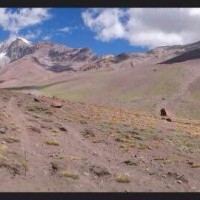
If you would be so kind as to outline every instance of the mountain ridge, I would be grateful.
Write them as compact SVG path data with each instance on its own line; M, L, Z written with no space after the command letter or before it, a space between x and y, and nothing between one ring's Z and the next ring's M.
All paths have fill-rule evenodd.
M178 62L181 60L175 58L185 54L189 55L189 60L190 58L190 52L200 49L200 41L193 43L184 45L180 45L164 46L154 48L145 52L133 53L123 53L116 55L109 54L101 56L98 55L89 48L72 48L62 44L59 44L48 41L41 41L34 43L23 38L19 37L10 39L0 43L0 69L6 65L27 55L34 57L37 61L47 69L51 70L54 66L58 66L60 72L65 71L70 71L71 68L74 71L86 71L92 69L97 69L114 64L117 66L110 68L122 68L116 64L129 61L128 67L130 68L136 65L147 64L147 63L154 64L163 63L167 64L168 60L174 59ZM195 58L199 58L200 56L197 54ZM191 59L193 59L192 55Z

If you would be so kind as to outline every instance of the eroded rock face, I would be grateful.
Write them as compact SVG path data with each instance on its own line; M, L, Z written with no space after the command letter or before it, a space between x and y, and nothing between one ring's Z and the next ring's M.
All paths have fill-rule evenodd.
M7 55L10 59L12 61L16 60L23 57L23 56L31 54L34 52L34 48L33 47L34 45L26 43L20 39L17 39L14 41L8 46L7 51Z
M65 71L84 71L96 69L119 69L124 68L122 69L134 68L135 66L151 64L180 62L188 59L192 59L199 58L200 46L200 42L195 43L187 45L181 45L165 46L156 48L148 51L144 53L124 53L114 56L115 55L99 56L88 48L71 48L64 45L52 43L52 42L43 41L35 43L28 41L23 38L15 38L17 39L8 40L0 43L0 68L3 68L7 64L11 62L19 59L27 55L30 55L36 63L48 70L58 73Z
M68 71L74 71L79 68L83 65L94 60L98 58L96 54L87 48L72 48L59 44L44 41L36 43L33 43L22 38L15 38L17 39L8 40L0 43L0 64L2 67L6 64L19 59L27 55L29 55L39 64L45 68L51 71L57 72Z

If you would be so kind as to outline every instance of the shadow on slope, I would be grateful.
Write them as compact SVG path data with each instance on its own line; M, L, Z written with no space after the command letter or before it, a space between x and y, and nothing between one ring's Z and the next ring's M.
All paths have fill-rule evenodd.
M200 57L200 49L196 49L191 51L190 51L182 54L178 56L163 62L159 63L160 64L170 64L182 62L195 59L199 59Z
M44 89L44 88L56 85L70 81L71 80L66 80L64 81L60 81L49 84L44 85L40 86L36 86L32 85L34 86L29 86L15 87L7 87L1 89L12 90L29 90L38 89L36 90Z
M54 71L52 72L59 73L65 71L77 71L75 70L71 67L70 66L70 65L63 66L58 64L56 65L54 65L50 67L49 66L42 63L35 57L32 57L34 62L35 62L41 66L46 67L44 68L50 71Z

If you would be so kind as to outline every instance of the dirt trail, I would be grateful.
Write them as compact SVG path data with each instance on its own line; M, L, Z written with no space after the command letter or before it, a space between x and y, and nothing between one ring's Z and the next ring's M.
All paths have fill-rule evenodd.
M12 115L12 121L19 126L20 134L21 144L22 148L27 154L27 159L31 157L29 154L31 153L33 155L37 156L38 159L40 159L43 157L39 154L35 155L37 153L33 150L35 149L34 145L31 141L30 135L29 131L26 126L29 124L26 119L23 112L17 107L17 102L15 98L13 97L11 97L8 103L7 110L7 111L11 117Z

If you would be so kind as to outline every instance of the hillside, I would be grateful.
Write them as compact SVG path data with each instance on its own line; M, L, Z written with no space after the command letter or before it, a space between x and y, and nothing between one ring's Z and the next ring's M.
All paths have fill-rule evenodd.
M120 107L133 108L136 110L150 112L156 115L162 107L165 107L171 115L184 118L195 119L200 119L200 103L198 85L200 76L199 59L199 42L191 44L160 47L151 50L145 53L137 53L121 54L116 56L110 55L99 57L89 49L83 48L75 49L61 45L48 42L43 42L33 43L19 38L11 42L7 41L1 44L0 52L6 51L11 61L5 65L0 70L0 88L7 88L51 96L55 95L61 98L74 101L96 103Z
M37 97L30 94L24 94L1 90L0 94L0 162L1 192L44 191L62 192L75 191L80 192L113 191L130 192L134 191L141 192L149 192L154 191L158 192L177 191L181 192L198 191L200 187L199 178L199 167L200 162L199 158L200 140L199 134L200 130L200 121L194 120L185 120L174 117L171 117L171 122L166 120L167 118L156 117L147 112L138 112L133 109L120 109L109 106L100 106L96 104L81 103L68 101L57 98L50 98L43 96Z
M33 91L44 95L55 96L73 101L97 103L120 107L133 108L137 110L152 112L156 115L163 106L173 115L184 118L200 119L200 113L199 106L200 106L198 85L200 75L199 60L192 60L175 64L141 65L131 69L111 70L104 70L80 72L70 72L54 73L50 71L46 71L43 67L39 66L29 57L24 57L23 59L13 62L9 68L4 69L4 72L0 76L1 80L0 87L7 88L29 92Z
M200 184L200 161L199 157L200 149L200 66L199 42L191 44L159 47L143 53L123 53L119 55L110 55L98 56L88 48L73 48L62 45L44 41L33 43L22 38L18 38L0 43L0 164L1 192L27 192L31 191L44 192L50 191L55 192L176 192L199 192ZM167 115L161 116L161 108L166 111Z

